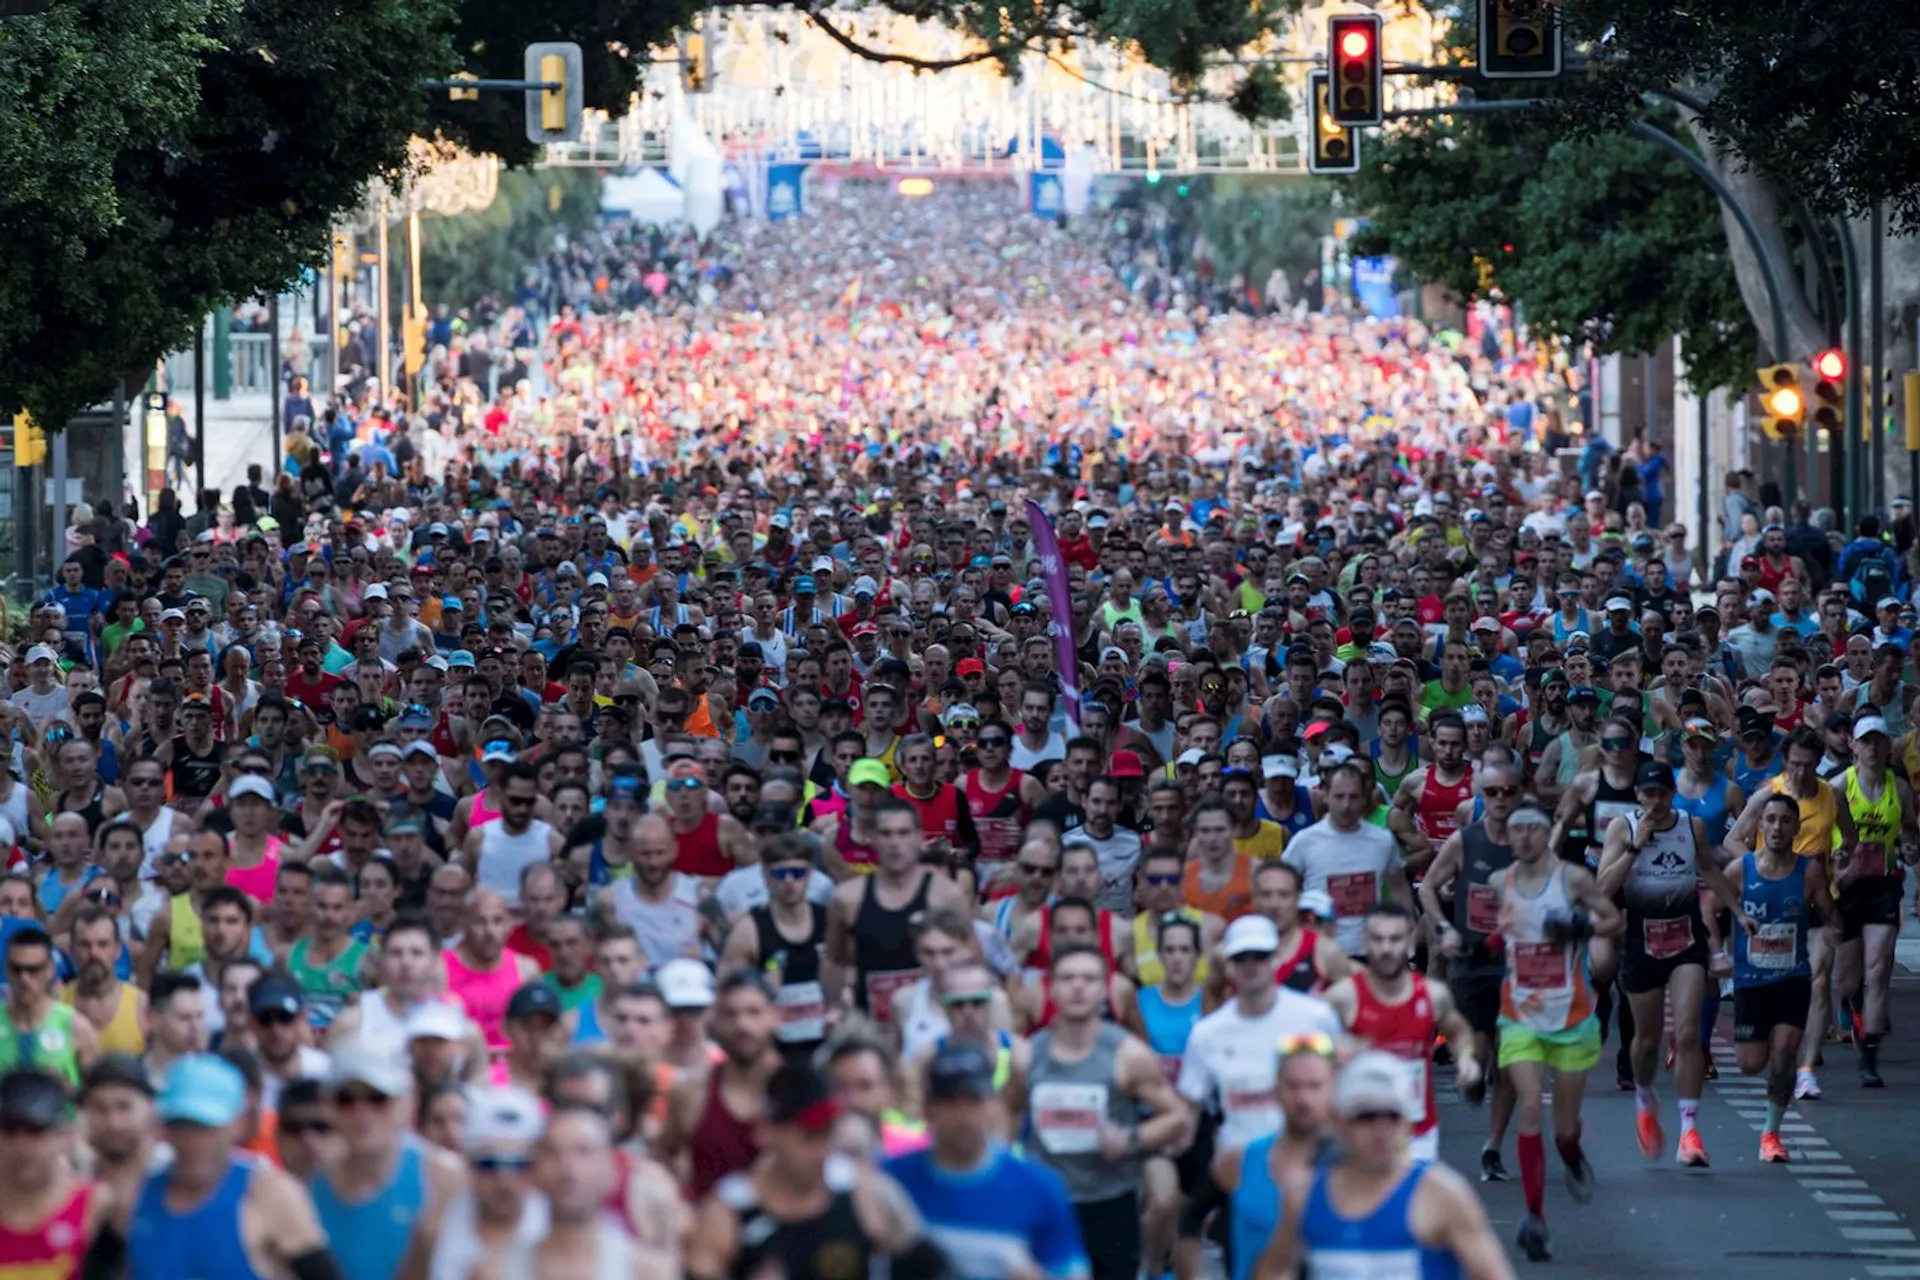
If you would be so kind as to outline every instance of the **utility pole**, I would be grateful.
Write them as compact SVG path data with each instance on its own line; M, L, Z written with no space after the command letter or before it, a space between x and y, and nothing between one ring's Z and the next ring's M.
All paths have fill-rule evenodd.
M381 397L387 395L391 389L391 327L388 229L389 217L388 199L383 193L378 202L376 216L378 221L376 282L377 300L377 372Z

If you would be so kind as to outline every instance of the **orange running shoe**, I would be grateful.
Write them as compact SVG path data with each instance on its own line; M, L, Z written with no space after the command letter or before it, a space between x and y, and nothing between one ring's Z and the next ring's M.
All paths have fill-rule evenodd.
M1785 1164L1790 1162L1790 1155L1781 1138L1777 1133L1763 1133L1760 1142L1760 1158L1763 1163L1780 1163Z
M1636 1113L1637 1136L1640 1150L1646 1159L1657 1159L1664 1147L1664 1133L1655 1113L1651 1109L1637 1108Z
M1680 1135L1676 1155L1677 1163L1684 1167L1708 1167L1709 1159L1697 1130L1688 1130Z

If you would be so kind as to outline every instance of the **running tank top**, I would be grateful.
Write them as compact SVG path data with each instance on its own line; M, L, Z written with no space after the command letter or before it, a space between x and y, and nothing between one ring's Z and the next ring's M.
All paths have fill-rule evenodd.
M810 906L812 926L809 936L800 942L789 942L776 926L769 908L759 907L751 912L763 969L778 981L775 1002L781 1020L775 1037L790 1061L799 1062L809 1057L826 1035L826 1002L820 976L820 959L826 936L826 911Z
M728 1110L721 1097L722 1070L709 1070L705 1093L706 1102L689 1142L691 1168L690 1193L696 1203L728 1175L741 1172L750 1167L759 1154L755 1133L758 1117L742 1120Z
M225 878L228 885L241 891L258 904L267 904L274 895L283 843L276 837L269 835L265 841L262 861L254 867L229 867Z
M315 1174L307 1184L320 1222L342 1275L359 1280L392 1280L398 1273L413 1237L414 1221L426 1204L427 1192L424 1163L417 1140L404 1137L393 1173L387 1184L366 1199L350 1204L339 1198L324 1174Z
M1745 752L1736 752L1732 758L1732 779L1749 797L1760 788L1780 777L1784 769L1784 761L1781 753L1776 749L1765 764L1756 767L1749 764Z
M125 1053L137 1057L145 1054L145 1035L140 1026L137 988L129 981L122 980L120 991L120 997L112 1016L103 1027L96 1028L100 1051L104 1053ZM74 1006L76 1001L76 988L71 984L62 990L60 998L63 1004ZM5 1272L0 1270L0 1280L4 1280Z
M1676 790L1673 803L1676 810L1701 819L1709 846L1716 847L1723 841L1734 817L1728 810L1727 794L1730 783L1724 775L1716 774L1707 788L1697 797L1689 797Z
M318 1032L329 1028L347 1001L361 990L361 972L368 953L368 944L353 939L333 960L322 964L311 960L311 939L302 936L292 947L287 958L287 972L300 987L305 998L310 1025Z
M904 782L893 787L893 794L913 807L919 816L924 838L930 841L942 839L952 841L957 835L960 810L965 801L958 789L950 785L938 785L932 795L923 799L912 794Z
M722 850L719 834L720 820L718 814L710 812L703 815L699 824L689 832L675 832L676 847L675 870L702 879L716 879L728 875L735 866Z
M66 802L66 793L62 791L58 793L58 800L55 811L59 813L71 812L80 814L86 822L90 834L96 834L104 819L103 810L105 783L97 783L91 795L85 804L76 808L69 807Z
M1253 1140L1243 1149L1238 1183L1229 1198L1228 1216L1231 1239L1232 1280L1250 1280L1279 1222L1282 1210L1282 1190L1274 1181L1270 1165L1273 1148L1279 1134L1269 1134Z
M819 1215L795 1221L777 1219L761 1209L751 1178L742 1173L724 1178L715 1189L716 1197L740 1218L741 1246L729 1273L740 1280L774 1273L786 1280L853 1280L874 1274L878 1252L855 1210L851 1194L858 1178L854 1164L839 1154L828 1156L823 1180L832 1197Z
M484 787L475 793L469 809L468 822L469 829L477 829L501 819L503 812L500 808L493 806L489 800L491 787Z
M1512 846L1494 842L1480 821L1461 830L1461 864L1453 898L1450 921L1461 940L1462 955L1453 963L1462 970L1498 970L1503 962L1487 948L1487 939L1498 930L1499 896L1498 879L1513 862Z
M1374 764L1374 777L1391 800L1396 795L1399 785L1420 767L1420 759L1409 742L1405 767L1396 772L1388 770L1381 762L1380 743L1376 739L1370 746L1370 754ZM1297 817L1302 807L1296 802L1295 811Z
M522 832L515 834L508 831L504 821L492 823L482 829L475 879L476 888L499 893L510 909L517 909L520 904L520 881L526 867L550 862L552 827L542 820L533 819Z
M923 977L907 990L905 1011L900 1011L896 997L896 1019L900 1028L901 1059L913 1058L942 1042L951 1031L951 1023L944 1011L932 1001L932 978Z
M1412 1233L1410 1215L1413 1198L1429 1166L1418 1162L1410 1168L1401 1182L1369 1216L1359 1219L1346 1219L1334 1208L1328 1187L1331 1165L1322 1169L1314 1178L1299 1225L1305 1265L1315 1280L1458 1280L1462 1273L1458 1260L1449 1252L1423 1247Z
M1072 1201L1081 1204L1100 1203L1138 1190L1142 1178L1139 1158L1109 1160L1100 1153L1099 1140L1103 1125L1109 1122L1123 1128L1137 1124L1142 1113L1136 1101L1113 1085L1118 1051L1129 1033L1109 1023L1100 1024L1092 1050L1077 1061L1067 1062L1052 1057L1052 1032L1043 1029L1032 1038L1028 1083L1028 1155L1058 1172Z
M858 1008L883 1026L892 1023L894 993L914 985L923 975L913 947L912 918L926 909L934 872L922 870L920 884L906 906L896 910L883 907L877 900L874 879L864 882L853 930L855 967L860 978L854 990Z
M67 1280L80 1274L79 1265L88 1243L86 1236L87 1215L95 1186L90 1181L77 1184L67 1201L36 1226L26 1231L13 1231L0 1224L0 1280Z
M1017 855L1030 814L1021 796L1021 786L1024 776L1019 770L1012 770L1007 785L999 791L989 791L981 786L977 770L970 770L963 777L964 794L979 841L978 862L989 866L1011 859Z
M1794 844L1795 853L1820 859L1824 862L1830 858L1837 817L1837 804L1830 785L1821 782L1810 797L1794 797L1800 809L1801 825ZM1771 779L1766 785L1779 794L1789 794L1785 775Z
M1608 827L1614 818L1628 816L1638 811L1639 803L1631 779L1625 786L1617 786L1611 782L1603 766L1598 772L1594 797L1587 807L1587 827L1584 840L1576 848L1571 829L1567 832L1562 854L1570 860L1582 861L1591 870L1597 870L1600 853Z
M1414 1108L1409 1118L1414 1136L1424 1135L1438 1125L1432 1066L1432 1055L1437 1026L1426 978L1417 972L1408 972L1412 988L1406 1001L1388 1005L1374 993L1364 970L1354 977L1355 1006L1351 1033L1403 1061L1412 1079Z
M164 1199L170 1171L162 1170L148 1176L139 1193L128 1233L127 1266L130 1280L260 1280L245 1250L240 1228L240 1211L255 1167L253 1156L235 1155L224 1180L199 1207L180 1213L169 1212Z
M1279 985L1302 994L1316 994L1324 985L1323 975L1318 971L1317 948L1320 935L1315 930L1301 928L1300 940L1292 954L1284 959L1276 960L1275 973L1276 981Z
M467 1015L479 1028L490 1051L502 1054L509 1047L504 1028L506 1009L514 991L521 985L518 954L504 948L494 969L488 971L471 968L462 961L456 948L449 948L442 952L448 990L461 1004Z
M193 904L191 893L173 895L169 908L168 970L177 972L186 970L203 959L206 955L202 925Z
M0 1019L0 1072L18 1069L33 1069L56 1075L76 1089L80 1082L80 1067L73 1036L75 1013L73 1006L56 1002L48 1007L38 1027L26 1030L15 1027L10 1019Z
M1189 861L1183 872L1181 897L1184 904L1191 908L1219 917L1228 924L1251 911L1251 859L1236 853L1233 859L1232 870L1226 884L1218 889L1203 888L1202 875L1203 863L1197 858Z
M1183 1056L1190 1033L1202 1016L1204 1002L1198 985L1184 1002L1177 1004L1169 1002L1158 986L1142 986L1138 992L1138 1007L1148 1043L1158 1057L1162 1069L1170 1083L1177 1083Z
M1550 915L1567 913L1572 905L1565 885L1566 865L1554 865L1545 884L1530 897L1517 887L1518 864L1509 867L1501 876L1502 898L1511 911L1508 926L1503 932L1507 965L1501 992L1501 1019L1538 1032L1559 1033L1579 1026L1594 1014L1594 1000L1584 944L1547 940L1544 925Z
M597 1226L596 1254L589 1273L595 1277L629 1277L635 1273L640 1256L639 1247L623 1228L602 1220ZM498 1272L499 1280L541 1280L535 1269L535 1253L540 1242L536 1239L514 1244L502 1256Z
M850 808L841 810L840 820L836 825L834 845L837 852L850 871L856 874L868 875L873 872L877 861L875 853L871 845L856 842L853 838L853 824L852 813Z
M1441 784L1438 779L1438 766L1429 765L1427 771L1416 816L1419 828L1436 852L1458 828L1457 809L1473 797L1473 774L1471 768L1465 769L1460 780L1453 784Z
M1897 843L1903 820L1902 806L1892 769L1884 771L1880 796L1870 799L1859 778L1857 767L1849 767L1842 776L1846 798L1856 829L1858 849L1851 855L1865 877L1881 878L1900 875L1897 859Z
M468 1280L489 1251L479 1238L476 1206L470 1193L452 1201L447 1207L438 1230L428 1272L428 1280ZM510 1250L528 1246L544 1238L548 1231L549 1215L544 1197L528 1196L512 1240L505 1246Z
M1747 853L1740 858L1742 909L1756 922L1756 931L1750 938L1744 929L1734 930L1734 980L1737 988L1750 988L1811 976L1807 931L1813 918L1805 894L1805 874L1809 859L1798 855L1788 876L1773 880L1759 873L1757 853Z
M1627 816L1630 842L1639 845L1622 887L1622 903L1630 920L1639 919L1647 926L1649 949L1653 954L1655 927L1670 922L1699 918L1697 849L1689 815L1675 811L1671 825L1664 830L1652 830L1640 811Z

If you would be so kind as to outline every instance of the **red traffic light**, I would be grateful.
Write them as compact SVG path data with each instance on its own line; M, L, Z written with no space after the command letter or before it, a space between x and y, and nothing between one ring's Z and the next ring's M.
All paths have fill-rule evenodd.
M1815 356L1812 362L1812 368L1820 377L1831 380L1841 379L1846 373L1846 357L1841 349L1828 349Z
M1371 47L1371 41L1368 33L1360 29L1350 29L1341 36L1340 51L1346 58L1358 60L1366 57Z

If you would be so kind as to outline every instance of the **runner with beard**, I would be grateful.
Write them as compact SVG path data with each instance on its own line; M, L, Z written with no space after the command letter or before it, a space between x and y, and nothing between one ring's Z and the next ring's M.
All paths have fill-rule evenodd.
M102 1053L123 1053L137 1057L145 1051L146 993L131 982L117 976L114 968L125 952L115 918L100 907L88 906L75 917L71 933L71 952L78 971L74 981L62 989L61 1002L76 1008L97 1031Z
M704 1198L723 1177L749 1168L761 1150L756 1130L765 1100L767 1083L782 1062L777 1040L778 1014L774 998L760 974L733 970L721 980L711 1022L711 1033L723 1056L713 1068L703 1074L676 1079L667 1096L666 1117L656 1149L660 1159L674 1169L696 1200Z

